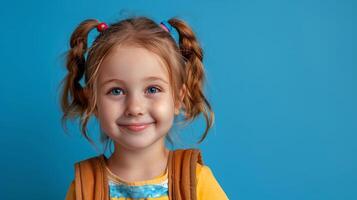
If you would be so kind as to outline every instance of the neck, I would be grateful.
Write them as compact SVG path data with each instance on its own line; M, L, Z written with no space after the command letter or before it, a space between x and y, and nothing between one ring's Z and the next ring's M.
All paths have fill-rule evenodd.
M165 170L167 166L168 160L169 150L165 147L164 143L160 145L154 145L150 147L144 149L136 150L127 149L121 146L115 142L115 149L112 155L108 160L108 166L111 171L118 176L123 179L129 181L137 181L151 179L162 174Z

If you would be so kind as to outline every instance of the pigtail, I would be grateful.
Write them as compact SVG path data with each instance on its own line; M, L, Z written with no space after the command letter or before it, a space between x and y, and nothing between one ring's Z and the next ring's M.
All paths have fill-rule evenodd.
M173 27L175 27L179 34L179 45L180 51L185 61L185 79L184 84L186 87L185 94L182 102L184 106L185 112L185 121L191 121L197 117L201 113L203 113L207 124L205 131L202 137L198 143L201 143L205 138L209 130L213 126L214 118L214 112L213 112L210 104L206 98L203 91L203 87L205 80L205 76L203 62L203 51L192 30L185 22L175 18L168 21Z
M88 96L89 89L81 87L80 81L85 73L86 63L85 54L87 51L87 40L89 32L99 24L98 20L92 19L88 19L79 24L72 34L70 40L70 49L67 53L66 58L66 67L68 71L66 76L61 83L64 84L61 95L61 107L63 114L61 121L64 128L66 131L65 121L68 119L72 119L78 116L82 117L81 118L81 131L84 136L90 142L96 146L92 140L88 136L86 132L86 126L89 120L87 108L89 103Z

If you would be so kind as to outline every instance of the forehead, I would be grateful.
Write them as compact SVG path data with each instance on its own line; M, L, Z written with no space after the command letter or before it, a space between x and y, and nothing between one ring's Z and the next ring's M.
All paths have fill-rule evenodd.
M151 52L144 48L132 46L117 46L109 53L103 61L99 70L99 74L98 79L100 85L111 79L119 79L123 81L128 84L135 83L148 77L156 77L162 79L167 82L169 81L168 73L167 69L165 65L159 56L152 52Z

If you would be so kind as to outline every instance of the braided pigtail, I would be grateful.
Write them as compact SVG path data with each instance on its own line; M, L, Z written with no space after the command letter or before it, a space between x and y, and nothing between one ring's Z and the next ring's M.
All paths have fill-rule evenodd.
M85 54L87 51L87 40L89 32L99 24L98 20L92 19L88 19L79 24L72 34L70 40L70 49L67 53L66 58L66 65L68 72L66 76L61 83L64 84L61 95L61 107L63 114L61 121L64 128L66 130L65 122L68 118L73 119L80 115L81 119L81 131L85 138L90 142L96 147L93 141L88 137L87 132L85 128L87 124L89 119L88 114L89 96L88 98L89 89L81 87L80 81L85 73L86 63Z
M203 91L203 87L205 80L205 76L203 62L203 51L198 42L194 33L190 27L184 21L174 18L168 21L171 25L171 26L175 27L179 34L179 47L182 55L185 61L185 79L184 84L186 88L184 96L182 102L184 106L185 112L185 121L191 121L197 117L202 112L204 116L207 124L204 134L198 143L201 143L205 138L209 130L213 126L214 118L214 112L213 112L210 104L206 98Z

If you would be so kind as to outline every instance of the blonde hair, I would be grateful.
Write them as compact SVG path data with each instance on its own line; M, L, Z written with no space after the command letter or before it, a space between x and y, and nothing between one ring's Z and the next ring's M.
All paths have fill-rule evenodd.
M171 35L151 19L144 17L132 17L109 25L107 29L101 32L95 39L91 47L87 48L88 33L100 23L97 19L88 19L81 22L71 35L70 42L70 48L66 54L66 65L68 72L66 76L62 81L63 85L61 92L61 107L63 114L61 121L65 131L66 129L65 122L69 119L80 117L81 132L89 142L96 146L87 133L87 125L90 118L96 111L96 106L97 96L96 92L98 73L101 63L113 48L118 45L133 45L144 48L158 55L166 65L169 73L169 78L172 88L172 94L175 104L181 103L185 122L191 122L203 112L206 123L206 129L198 143L203 141L214 122L214 113L204 94L203 89L205 78L203 62L203 52L192 29L183 21L177 18L173 18L167 21L179 32L179 45L177 45ZM178 91L184 87L184 91L182 102L178 102L179 98ZM84 75L85 81L85 87L81 86L80 81ZM169 141L173 143L170 137Z

